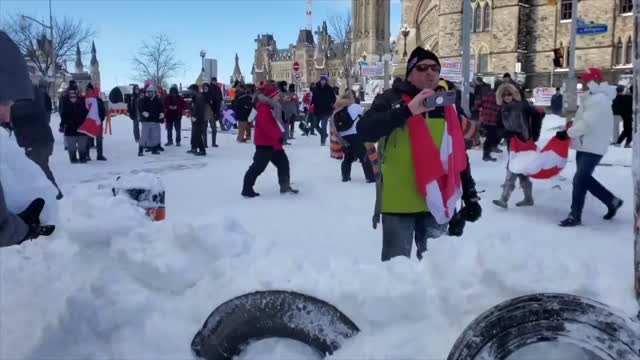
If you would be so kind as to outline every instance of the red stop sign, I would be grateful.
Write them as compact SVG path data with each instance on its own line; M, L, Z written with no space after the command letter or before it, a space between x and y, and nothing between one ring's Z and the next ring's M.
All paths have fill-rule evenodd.
M297 72L300 70L300 66L299 62L295 61L293 64L293 69L296 73Z

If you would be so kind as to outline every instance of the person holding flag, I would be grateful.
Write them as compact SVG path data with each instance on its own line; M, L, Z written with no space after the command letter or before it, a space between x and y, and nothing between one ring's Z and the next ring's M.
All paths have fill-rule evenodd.
M143 156L143 152L144 148L150 149L152 154L156 155L160 153L160 151L164 150L161 146L161 123L164 123L164 108L162 102L158 97L156 87L150 84L146 90L146 95L141 104L141 119L142 125L138 156Z
M104 103L100 96L100 91L94 87L90 82L86 87L85 102L88 112L88 117L78 131L91 137L96 140L97 160L100 161L105 161L107 160L103 153L103 135L104 121L106 117L106 111ZM90 160L90 141L87 142L87 159Z

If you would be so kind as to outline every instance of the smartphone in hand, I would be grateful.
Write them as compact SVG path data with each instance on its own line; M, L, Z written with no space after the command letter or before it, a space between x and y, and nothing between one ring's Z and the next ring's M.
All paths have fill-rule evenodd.
M428 110L432 110L436 108L436 107L440 107L448 105L455 104L456 98L456 91L445 91L443 92L438 92L431 96L425 99L425 106Z

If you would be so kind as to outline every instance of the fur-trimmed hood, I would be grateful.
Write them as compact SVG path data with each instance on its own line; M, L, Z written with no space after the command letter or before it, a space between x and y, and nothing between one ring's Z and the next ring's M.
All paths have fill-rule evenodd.
M502 106L503 102L503 97L504 93L508 92L512 94L514 102L515 101L522 101L520 94L520 90L513 84L508 82L504 83L498 87L496 94L496 101L498 106Z

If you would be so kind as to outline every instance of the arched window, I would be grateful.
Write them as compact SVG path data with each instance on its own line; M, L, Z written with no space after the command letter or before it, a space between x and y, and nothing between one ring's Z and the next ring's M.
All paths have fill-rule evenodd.
M625 60L625 64L632 64L634 55L633 54L633 42L631 37L629 37L626 44L626 49L625 53L626 55Z
M482 9L483 17L483 31L488 32L492 31L491 30L491 5L487 3L486 2L483 6L483 11Z
M488 73L489 71L489 52L487 48L483 46L479 51L478 60L478 64L477 68L479 73Z
M480 5L476 5L474 9L474 27L473 31L476 32L481 32L482 30L482 14Z
M619 38L615 48L614 59L614 65L619 65L623 64L623 44L620 38Z

